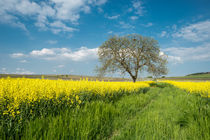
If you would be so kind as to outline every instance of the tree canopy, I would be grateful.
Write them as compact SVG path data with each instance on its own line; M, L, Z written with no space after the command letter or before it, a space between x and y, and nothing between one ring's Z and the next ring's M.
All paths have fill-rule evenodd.
M133 80L134 83L138 77L138 73L145 71L154 75L154 76L158 76L162 75L167 74L167 66L166 68L167 60L167 56L160 52L160 49L157 41L152 38L148 37L145 37L138 34L129 34L131 35L121 36L112 36L99 47L98 52L99 59L101 66L97 67L97 72L101 75L108 73L120 72L122 74L128 73L130 75Z

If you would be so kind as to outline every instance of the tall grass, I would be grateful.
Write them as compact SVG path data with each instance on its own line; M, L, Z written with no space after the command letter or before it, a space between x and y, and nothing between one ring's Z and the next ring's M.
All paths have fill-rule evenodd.
M184 140L189 139L194 140L203 139L207 140L210 139L210 102L208 99L202 98L199 96L188 94L184 91L173 87L166 87L159 91L155 88L153 92L161 92L156 100L153 100L153 102L147 106L143 112L135 117L126 127L120 129L120 133L111 139L131 139L129 140L138 139L154 139L169 140L167 139Z
M126 95L114 102L110 102L101 100L97 100L88 102L81 108L74 108L61 111L59 115L51 115L47 117L38 118L33 121L29 121L22 132L22 139L80 139L84 140L93 139L114 139L130 140L141 139L173 139L177 140L184 139L202 139L206 140L210 139L210 109L209 105L210 101L197 95L188 94L184 91L171 86L165 87L158 85L159 87L150 88L147 92L139 94ZM20 138L19 135L15 135L16 139Z
M87 103L81 108L76 108L63 112L57 116L50 116L46 118L41 119L37 119L29 123L26 128L24 134L23 138L26 139L80 139L84 140L89 139L106 139L110 137L117 128L123 126L123 122L127 121L130 117L135 116L135 112L141 110L147 104L157 95L152 93L150 94L135 94L131 96L126 95L119 100L114 103L101 101L95 101Z

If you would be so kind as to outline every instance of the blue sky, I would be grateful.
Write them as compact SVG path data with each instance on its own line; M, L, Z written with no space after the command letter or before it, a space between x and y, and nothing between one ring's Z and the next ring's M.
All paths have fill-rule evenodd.
M166 0L78 0L46 0L42 1L36 0L0 0L0 68L0 73L35 74L65 74L88 75L95 75L94 68L98 64L97 57L97 48L112 35L124 35L133 33L137 33L145 36L149 36L159 41L161 51L168 55L168 64L169 72L168 76L180 76L196 72L203 72L210 71L210 0L176 0L172 1Z

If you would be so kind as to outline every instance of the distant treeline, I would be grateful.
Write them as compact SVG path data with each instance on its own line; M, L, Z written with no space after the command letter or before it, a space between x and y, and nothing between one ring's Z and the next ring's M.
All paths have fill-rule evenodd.
M206 74L210 74L210 72L202 72L198 73L195 73L187 75L185 76L197 75Z
M28 78L37 79L35 78L42 79L48 79L55 80L59 79L68 80L76 80L87 79L93 81L97 80L102 81L130 81L130 79L126 78L110 77L102 77L92 76L76 75L30 75L14 74L0 74L0 78L4 78L8 77L15 78Z

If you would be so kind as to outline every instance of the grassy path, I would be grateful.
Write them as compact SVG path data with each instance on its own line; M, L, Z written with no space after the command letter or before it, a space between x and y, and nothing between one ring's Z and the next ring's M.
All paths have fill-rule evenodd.
M124 139L128 140L128 139L132 140L137 139L162 139L160 140L167 139L165 140L171 139L184 140L188 139L192 140L205 139L207 140L210 139L210 113L209 102L203 101L198 97L186 94L184 91L171 87L167 87L162 89L155 89L149 92L161 92L155 100L153 100L140 112L131 120L128 120L129 123L120 129L120 133L110 139Z
M172 139L176 140L184 139L182 140L188 139L192 140L195 139L210 140L210 112L209 101L198 96L190 95L179 89L172 87L152 87L148 92L124 96L117 101L113 103L101 101L93 101L78 109L72 109L61 112L60 115L37 119L28 123L23 133L22 139L75 139L80 139L84 140L89 139L99 139L122 140L161 139Z
M151 90L150 88L150 91L146 94L151 94L152 92L153 96L149 101L148 99L148 102L144 104L140 107L140 106L135 108L135 111L132 111L136 113L130 115L128 114L127 114L129 117L125 119L123 125L117 128L112 134L109 138L110 139L114 139L114 138L119 136L122 135L123 132L128 128L130 128L133 122L136 122L141 114L142 113L147 109L149 105L153 103L158 97L160 93L160 89L157 89L157 87L154 91L154 89ZM128 106L135 104L135 102L133 102L130 104ZM120 102L124 102L122 99Z

